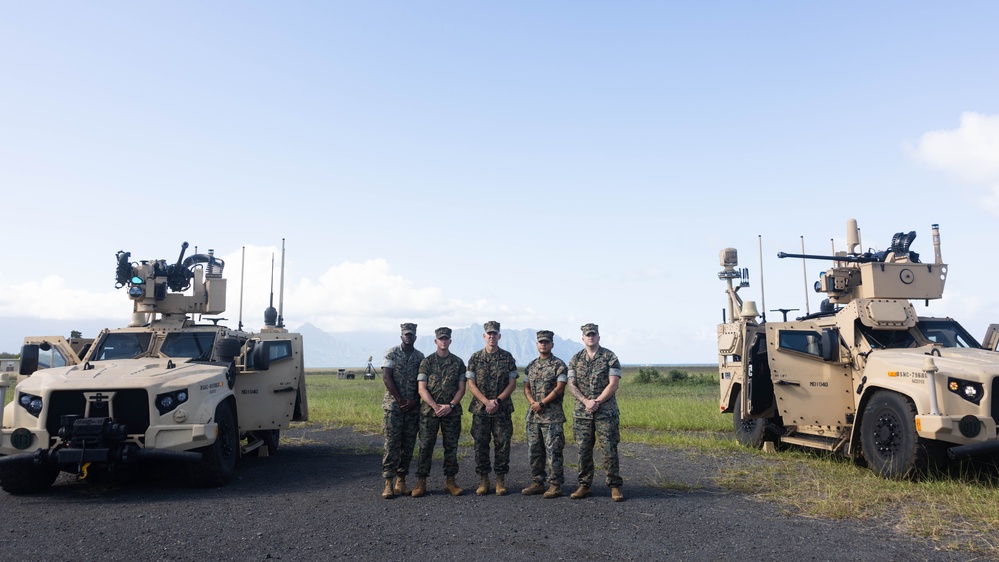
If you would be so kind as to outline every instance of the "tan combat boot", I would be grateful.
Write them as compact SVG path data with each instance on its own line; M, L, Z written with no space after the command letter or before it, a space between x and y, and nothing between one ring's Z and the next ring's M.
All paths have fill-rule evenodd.
M613 502L619 502L624 501L624 497L619 487L611 487L611 497Z
M582 499L590 496L591 492L589 487L584 485L580 485L577 490L570 495L570 499Z
M394 491L397 495L411 495L411 490L407 489L406 485L405 476L398 476L395 484Z
M459 487L456 483L454 476L447 476L445 481L445 485L444 489L452 496L458 496L462 495L463 489Z
M534 481L531 485L521 491L523 495L535 495L542 494L545 490L543 485L541 483Z
M390 499L394 497L393 486L393 478L385 478L385 486L383 491L381 497L385 499Z
M505 475L497 474L496 477L496 486L495 490L497 496L503 496L507 494L507 489L505 486Z
M543 497L547 499L557 498L562 496L562 487L554 484L549 487L549 489L544 493Z
M418 477L417 483L411 493L411 497L421 497L425 495L426 491L426 477Z
M476 495L479 496L485 495L488 491L490 486L490 482L488 474L481 474L480 477L480 481L479 485L476 489Z

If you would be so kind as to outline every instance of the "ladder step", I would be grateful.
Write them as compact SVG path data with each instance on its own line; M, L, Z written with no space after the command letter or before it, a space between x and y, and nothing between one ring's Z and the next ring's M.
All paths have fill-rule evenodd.
M780 438L781 443L797 445L831 451L837 450L841 440L837 438L825 438L817 436L811 436L796 435L792 436L784 436Z

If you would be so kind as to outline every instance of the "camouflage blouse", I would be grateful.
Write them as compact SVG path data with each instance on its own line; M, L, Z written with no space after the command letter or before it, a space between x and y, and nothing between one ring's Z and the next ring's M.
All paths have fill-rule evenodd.
M504 390L511 380L519 377L515 360L510 352L500 349L493 353L488 353L484 348L473 353L469 360L467 376L487 399L494 399ZM473 397L469 409L470 413L486 415L485 405ZM501 403L499 413L494 415L513 413L514 409L512 400L508 398Z
M433 352L420 363L417 381L426 381L428 391L438 404L449 404L459 389L459 383L465 376L466 368L463 360L455 354L450 354L444 358ZM421 406L421 414L433 416L434 412L432 407L424 402ZM448 416L461 415L460 407L452 411Z
M568 377L570 385L574 381L580 392L588 399L596 399L609 384L611 376L621 377L621 365L616 355L609 349L599 347L592 360L588 358L585 348L576 353L570 361L568 367ZM596 413L592 414L587 413L582 403L576 400L574 411L574 416L578 418L610 418L619 416L616 396L612 396L609 400L601 404Z
M548 360L542 361L539 357L532 360L525 369L525 381L529 386L530 392L536 401L540 401L554 390L558 382L567 382L567 368L565 363L553 354ZM539 414L529 409L525 420L529 423L560 423L565 422L565 416L563 410L563 396L559 396L557 399L546 404Z
M381 368L388 368L393 370L392 377L396 387L403 399L419 399L417 388L417 378L419 365L424 358L423 353L416 349L407 357L401 346L396 346L387 351ZM382 404L383 410L398 410L398 405L391 393L386 390Z

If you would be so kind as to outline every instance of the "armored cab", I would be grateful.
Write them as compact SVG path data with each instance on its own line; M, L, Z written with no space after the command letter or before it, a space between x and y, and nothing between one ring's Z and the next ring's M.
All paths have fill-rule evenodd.
M832 256L781 253L777 256L832 261L814 284L814 291L827 294L819 312L788 320L764 321L754 301L743 300L738 292L749 286L748 270L738 268L737 252L731 248L722 251L719 277L727 282L728 304L718 328L720 410L732 414L737 440L751 446L777 442L839 452L866 463L879 475L898 478L948 459L999 452L996 427L999 416L999 355L995 351L996 335L991 349L985 349L953 318L919 317L913 303L941 298L949 268L941 259L939 228L932 225L934 261L924 263L910 247L917 233L897 233L886 251L861 253L856 221L850 220L847 229L847 250Z
M264 456L277 450L281 430L294 420L308 419L302 335L288 332L270 313L259 333L222 326L218 318L199 323L194 317L224 312L226 284L223 274L224 263L210 252L185 257L186 241L176 264L160 260L132 262L127 251L117 254L116 288L125 289L134 306L128 327L102 331L93 342L79 341L75 347L61 337L26 338L13 402L3 409L0 444L0 486L9 493L30 493L48 488L62 470L87 479L124 467L170 462L183 466L192 485L221 486L232 480L239 456L249 454Z

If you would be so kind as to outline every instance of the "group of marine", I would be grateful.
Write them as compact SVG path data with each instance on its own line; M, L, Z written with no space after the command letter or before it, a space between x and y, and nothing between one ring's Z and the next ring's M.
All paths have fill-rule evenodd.
M485 348L473 353L467 363L449 351L452 330L446 326L435 329L436 352L427 356L415 348L417 324L401 323L401 345L388 349L382 367L386 392L383 402L384 418L383 499L402 495L425 496L437 435L443 436L445 491L453 496L461 496L464 490L455 482L458 471L457 450L462 422L461 401L467 390L473 395L468 409L472 416L471 432L475 451L475 470L479 480L476 495L487 495L491 489L490 472L495 473L495 495L507 495L506 476L509 471L514 407L511 397L516 390L519 373L512 353L500 348L500 322L490 321L483 324ZM617 448L620 439L619 412L615 396L621 377L620 361L612 351L601 346L598 325L590 323L581 326L583 348L567 364L553 354L553 331L537 331L538 356L524 370L523 392L530 406L525 419L532 481L521 493L550 499L562 497L564 432L563 394L567 388L574 398L573 429L579 456L578 488L569 496L576 500L590 496L594 473L593 448L598 441L602 450L606 480L613 501L624 501ZM408 490L406 480L417 441L419 445L415 486Z

